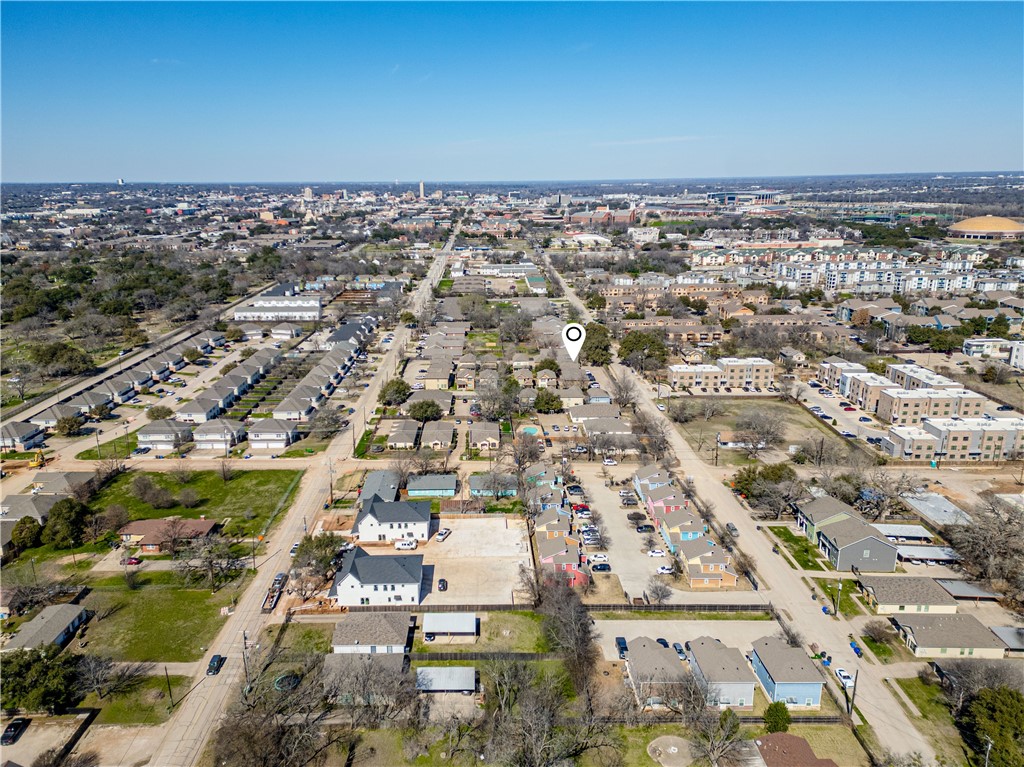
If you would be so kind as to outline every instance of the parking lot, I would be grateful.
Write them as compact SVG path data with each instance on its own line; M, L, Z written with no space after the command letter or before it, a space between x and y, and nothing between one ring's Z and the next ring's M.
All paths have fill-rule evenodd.
M505 516L496 516L489 518L442 518L439 526L451 528L452 534L444 541L439 543L432 539L414 552L424 556L423 604L510 604L518 583L520 563L531 566L525 521ZM448 582L448 591L437 591L438 578L445 578Z
M4 764L29 765L40 755L49 749L62 747L74 734L79 724L78 718L71 716L54 717L38 716L29 716L30 724L15 743L2 748ZM0 727L5 727L10 723L10 719L5 719L0 723Z
M872 415L853 405L836 392L827 392L833 395L829 397L825 388L808 387L802 398L809 407L818 407L826 418L821 419L829 424L835 418L838 431L853 435L857 440L880 439L887 435L888 427ZM853 407L853 410L845 410L845 407Z
M621 620L597 620L594 624L599 635L598 642L605 660L618 660L618 651L615 645L615 637L620 636L627 640L627 645L631 640L643 636L653 639L664 638L670 645L677 642L685 646L686 642L702 636L710 636L720 640L727 646L736 648L745 654L750 653L754 640L775 634L780 630L775 621L767 620L640 620L625 619Z

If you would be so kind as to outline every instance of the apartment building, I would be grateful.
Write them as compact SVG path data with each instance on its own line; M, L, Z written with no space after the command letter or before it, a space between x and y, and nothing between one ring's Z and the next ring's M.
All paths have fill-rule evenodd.
M707 364L677 364L668 366L669 376L669 382L673 389L686 388L704 388L720 386L722 378L722 370L715 365Z
M768 360L760 357L744 358L725 357L717 360L716 365L722 372L722 385L728 387L762 387L766 388L774 385L775 379L775 365Z
M840 380L844 374L867 373L867 368L863 365L846 361L840 358L830 357L821 362L818 367L817 380L827 388L834 390L839 390Z
M1000 338L971 338L963 341L962 353L969 357L1003 361L1009 363L1014 356L1021 357L1024 353L1024 341L1012 341Z
M322 312L320 294L301 294L298 284L282 283L271 288L256 297L249 303L236 309L234 313L234 322L282 321L300 322L305 321L320 321Z
M956 416L963 418L977 418L982 416L989 399L980 394L966 389L908 389L890 388L881 392L878 402L877 413L883 420L896 425L912 425L920 423L926 417L946 418Z
M921 366L913 364L889 364L886 368L885 376L900 388L912 390L919 389L959 389L963 386L955 381Z
M881 396L884 391L894 389L894 384L889 379L874 373L856 373L842 376L838 391L852 403L869 412L877 412Z
M951 418L923 418L919 427L892 427L881 446L889 455L906 459L993 462L1012 458L1024 443L1024 418Z

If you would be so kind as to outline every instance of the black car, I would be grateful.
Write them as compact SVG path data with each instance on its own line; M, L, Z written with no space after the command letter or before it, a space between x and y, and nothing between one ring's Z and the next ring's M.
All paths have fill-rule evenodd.
M217 675L223 666L226 659L222 656L218 654L213 656L210 661L205 675Z
M438 579L438 590L443 592L447 590L448 586L448 581L444 578Z
M606 563L597 563L591 566L591 570L594 572L610 572L611 568L610 564Z
M1007 405L1001 405L996 408L997 411L1002 412L1012 411L1014 407Z
M637 533L652 533L656 531L653 525L645 524L637 525L636 529Z
M14 744L28 727L30 720L22 717L17 717L12 720L4 730L2 736L0 736L0 745L8 746Z
M666 639L662 638L656 638L656 643L662 646L667 649L671 649L670 648L669 644Z

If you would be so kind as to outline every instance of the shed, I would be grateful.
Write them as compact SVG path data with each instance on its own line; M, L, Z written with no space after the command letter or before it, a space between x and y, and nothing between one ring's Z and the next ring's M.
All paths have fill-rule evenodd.
M970 524L972 517L943 496L936 493L923 493L913 496L904 496L903 501L927 521L939 527L954 524Z
M956 599L972 599L976 601L984 600L991 601L996 601L1004 595L983 589L975 584L960 580L954 579L935 579L936 583Z
M476 668L471 666L463 667L422 667L416 669L416 688L422 692L476 692Z
M423 617L423 634L473 636L477 635L477 613L468 612L466 613L426 613Z

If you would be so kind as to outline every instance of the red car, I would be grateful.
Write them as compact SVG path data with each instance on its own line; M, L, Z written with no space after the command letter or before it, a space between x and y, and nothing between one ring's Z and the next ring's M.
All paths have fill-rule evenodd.
M857 409L854 407L846 407L845 406L844 411L851 412L855 411Z
M590 511L589 505L585 504L572 504L571 509L576 512L583 511Z
M133 565L141 565L141 559L134 557L129 557L121 560L120 563L122 566Z

